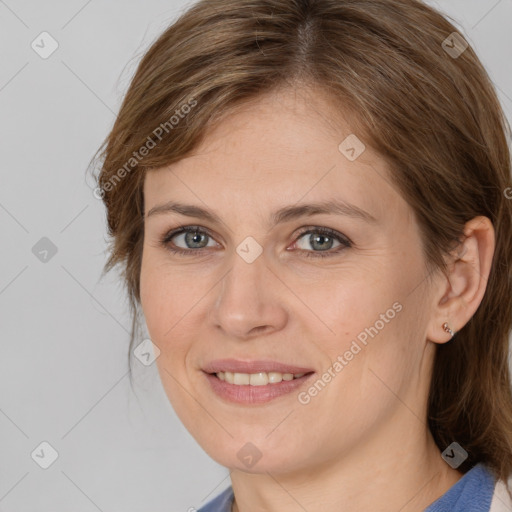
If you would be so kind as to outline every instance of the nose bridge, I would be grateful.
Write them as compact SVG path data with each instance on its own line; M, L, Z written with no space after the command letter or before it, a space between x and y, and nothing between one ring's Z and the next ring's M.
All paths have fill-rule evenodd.
M286 315L279 301L274 287L269 284L272 280L270 271L267 267L267 263L261 246L257 247L254 239L252 240L245 240L237 246L232 256L230 271L221 280L212 312L213 322L220 327L229 335L241 337L247 336L253 329L257 328L258 332L264 327L281 328Z
M243 243L236 248L232 257L231 264L231 269L222 281L217 302L221 306L226 306L229 310L233 310L238 306L243 307L245 303L250 302L253 308L258 306L259 302L265 298L261 296L260 286L264 279L264 274L266 270L266 264L263 253L254 258L254 252Z
M259 284L264 278L264 274L269 270L265 267L267 263L263 245L258 242L253 236L246 236L239 244L234 246L233 252L230 259L231 270L223 280L222 287L222 295L230 294L239 295L241 294L250 298L254 295L259 295Z

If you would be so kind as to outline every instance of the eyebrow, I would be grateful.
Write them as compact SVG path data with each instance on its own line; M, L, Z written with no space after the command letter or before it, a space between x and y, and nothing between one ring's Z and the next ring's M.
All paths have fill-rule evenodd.
M273 226L302 217L320 214L332 214L346 216L362 220L369 223L374 223L378 221L374 216L353 204L337 199L320 202L288 206L279 209L272 213L270 219L270 224ZM169 213L175 213L190 217L211 221L213 223L222 223L220 217L213 212L207 209L197 206L170 201L164 204L158 205L150 209L145 218L155 215Z

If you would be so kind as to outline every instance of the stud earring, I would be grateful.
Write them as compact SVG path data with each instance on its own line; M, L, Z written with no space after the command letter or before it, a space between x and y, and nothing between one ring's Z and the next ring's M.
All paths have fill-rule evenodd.
M446 321L443 325L443 329L448 333L449 333L452 338L455 336L456 332L455 332L452 330L447 322Z

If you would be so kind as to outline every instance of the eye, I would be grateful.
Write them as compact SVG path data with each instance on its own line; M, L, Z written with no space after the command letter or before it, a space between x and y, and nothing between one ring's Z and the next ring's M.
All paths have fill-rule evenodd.
M186 226L172 231L164 235L160 242L165 248L173 253L180 254L189 254L192 252L202 252L204 248L215 246L216 243L208 232L198 226ZM182 244L185 246L181 248L178 244ZM208 245L208 241L213 242L211 245Z
M343 250L352 246L352 242L348 238L334 230L324 227L309 227L302 230L292 247L297 248L308 257L325 257L337 255ZM184 255L190 255L193 253L201 253L209 247L219 246L208 231L198 226L185 226L171 231L167 233L161 238L160 243L163 247L175 254ZM308 244L313 250L308 249ZM331 250L334 246L336 250Z
M305 228L308 230L302 232L294 244L294 246L305 252L305 256L310 257L328 257L338 254L344 249L352 246L352 244L348 238L334 230L323 227L315 227L313 228ZM313 251L307 249L308 245L313 248ZM337 250L330 250L335 246ZM336 241L338 245L335 245Z

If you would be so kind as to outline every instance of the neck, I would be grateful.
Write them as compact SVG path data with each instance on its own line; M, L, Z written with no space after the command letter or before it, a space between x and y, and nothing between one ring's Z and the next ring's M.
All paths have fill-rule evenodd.
M268 512L295 512L301 509L310 512L323 512L327 510L354 511L378 510L382 512L416 512L424 509L441 496L462 477L462 473L451 468L441 457L440 452L427 428L418 429L422 424L415 415L409 413L410 423L398 432L390 428L372 439L353 447L346 454L333 454L332 459L319 465L313 465L291 472L272 470L256 474L236 470L232 472L231 479L235 497L232 512L254 512L264 510Z

